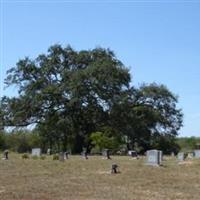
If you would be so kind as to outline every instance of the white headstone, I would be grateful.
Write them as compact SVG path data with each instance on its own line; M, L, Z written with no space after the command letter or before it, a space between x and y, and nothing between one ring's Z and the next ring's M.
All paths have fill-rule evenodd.
M194 149L194 157L196 158L200 158L200 149L196 149L195 151Z
M184 161L186 157L184 152L179 152L177 156L179 162L180 161Z
M49 147L47 150L47 155L51 155L51 149Z
M41 149L39 148L33 148L32 151L32 156L40 156L41 154Z
M192 152L188 152L187 157L187 158L192 159L194 158L194 153Z
M149 150L149 152L148 150L146 154L147 158L147 163L146 163L147 165L158 166L161 164L161 152L163 151L153 150Z

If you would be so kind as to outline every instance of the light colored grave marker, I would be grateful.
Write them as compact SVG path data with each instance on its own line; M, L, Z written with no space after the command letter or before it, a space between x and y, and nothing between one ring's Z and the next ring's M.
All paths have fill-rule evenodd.
M196 149L195 151L194 149L194 157L196 158L200 158L200 149Z
M186 157L186 154L183 152L179 152L177 156L179 162L180 161L184 161Z
M161 164L161 157L162 151L156 150L148 150L146 153L147 159L146 163L147 165L158 166Z
M41 148L33 148L32 151L32 156L40 156L41 154Z

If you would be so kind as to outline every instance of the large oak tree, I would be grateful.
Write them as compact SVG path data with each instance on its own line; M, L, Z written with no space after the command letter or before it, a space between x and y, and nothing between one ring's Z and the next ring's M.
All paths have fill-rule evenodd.
M131 79L128 69L118 60L113 52L108 49L98 48L91 50L76 51L69 46L65 48L59 45L55 45L50 47L47 54L40 55L35 59L26 58L18 61L15 67L10 69L5 80L7 86L16 85L19 92L19 97L10 98L6 97L2 100L4 107L4 121L7 126L26 126L34 123L41 134L45 142L52 147L56 145L58 149L70 147L76 152L80 152L84 146L89 149L91 148L90 134L94 132L101 131L109 132L110 137L116 137L127 138L126 142L133 146L136 144L148 149L153 143L153 139L160 135L165 135L176 136L182 124L182 111L176 108L177 101L177 97L170 92L165 86L153 84L145 85L137 89L129 86Z

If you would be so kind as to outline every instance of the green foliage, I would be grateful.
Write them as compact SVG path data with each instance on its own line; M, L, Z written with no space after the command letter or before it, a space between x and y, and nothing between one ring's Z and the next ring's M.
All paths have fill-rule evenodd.
M11 68L8 72L5 82L8 86L16 86L20 96L11 98L5 97L1 98L0 115L0 121L3 126L10 126L25 127L32 124L35 124L35 136L22 133L12 134L8 139L7 144L16 151L23 152L29 150L35 145L53 149L65 151L70 147L73 152L80 153L85 146L89 152L93 146L100 148L116 148L126 140L128 148L135 148L136 146L143 151L153 146L157 137L165 135L175 137L182 124L182 112L176 106L178 100L176 96L168 90L165 86L156 84L144 84L138 88L130 87L131 76L128 69L118 60L113 52L109 49L97 48L90 50L76 51L69 46L64 48L59 45L54 45L49 48L47 54L43 54L32 60L27 58L18 61L15 67Z
M30 159L29 154L25 153L22 155L22 159L29 159L29 157Z
M99 149L100 153L103 149L107 148L105 149L115 149L119 148L120 144L115 137L112 136L112 137L107 136L105 133L99 132L95 132L93 133L92 133L90 137L92 145L97 149Z
M29 151L36 146L41 146L41 140L39 136L36 132L27 130L14 130L10 133L5 134L6 138L6 144L7 148L8 148L14 151L21 153Z
M0 131L0 150L4 150L6 147L6 140L5 133L2 131Z
M176 142L180 147L182 151L191 151L196 148L195 147L195 146L200 143L200 138L198 137L182 137L180 138L176 138Z

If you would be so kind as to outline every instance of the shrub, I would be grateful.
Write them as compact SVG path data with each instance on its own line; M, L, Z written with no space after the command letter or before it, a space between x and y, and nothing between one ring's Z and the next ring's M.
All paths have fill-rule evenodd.
M59 156L56 154L53 155L53 160L59 160Z
M22 155L22 159L29 159L29 154L25 153Z
M46 158L46 156L45 155L41 155L40 158L41 160L45 160Z

